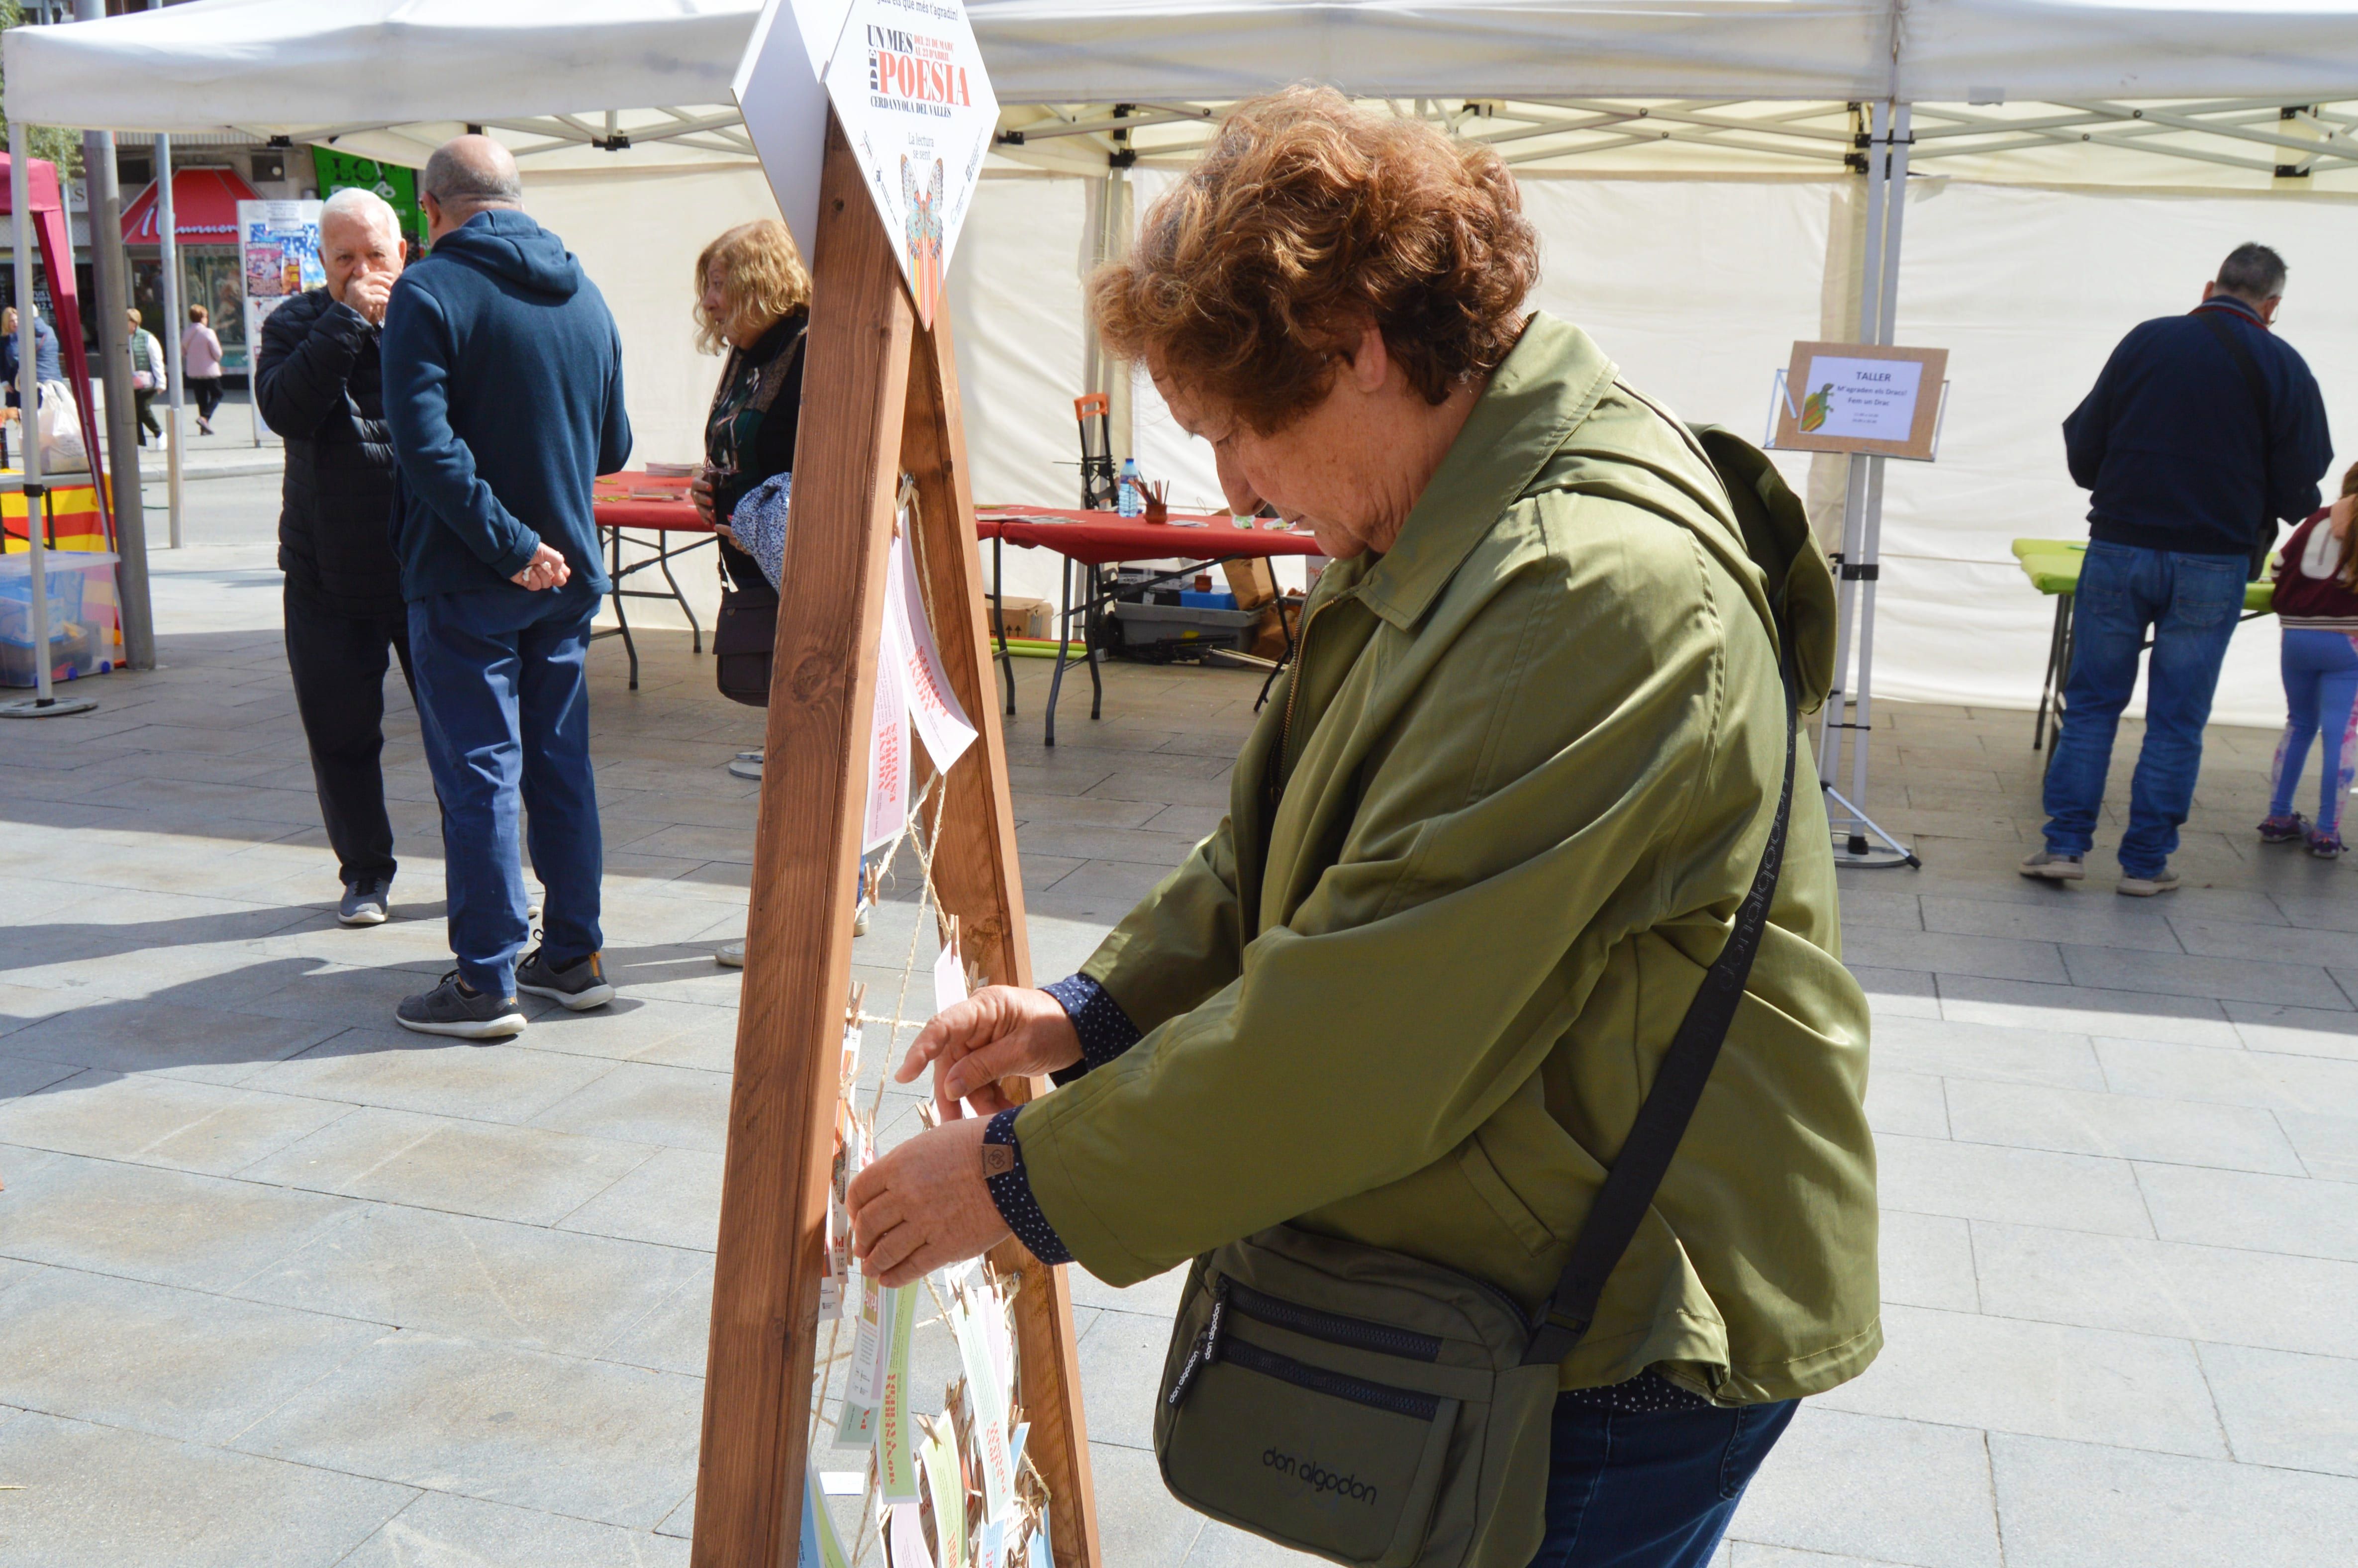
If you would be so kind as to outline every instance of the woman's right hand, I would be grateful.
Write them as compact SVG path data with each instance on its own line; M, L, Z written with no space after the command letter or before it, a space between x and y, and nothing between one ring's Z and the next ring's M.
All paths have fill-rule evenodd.
M708 527L714 521L712 470L708 467L698 470L691 480L688 489L689 497L700 519Z
M998 1086L1002 1078L1040 1075L1076 1065L1083 1055L1076 1029L1061 1004L1042 989L993 985L937 1015L919 1033L895 1074L895 1082L909 1083L920 1076L928 1063L935 1065L935 1101L944 1121L959 1118L961 1098L987 1116L1013 1105Z

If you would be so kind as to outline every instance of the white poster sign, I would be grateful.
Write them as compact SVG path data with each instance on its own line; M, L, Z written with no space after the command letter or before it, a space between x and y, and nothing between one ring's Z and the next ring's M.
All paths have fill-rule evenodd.
M868 178L869 189L898 254L921 320L930 329L952 254L996 126L998 107L961 0L855 0L826 73L828 96Z
M1914 425L1923 365L1912 361L1814 355L1810 359L1800 427L1803 433L1831 438L1906 441Z
M824 77L851 0L769 0L757 21L732 85L739 107L784 221L806 263L814 256L827 103Z
M327 281L320 252L319 223L323 203L319 200L259 200L237 202L237 226L245 339L254 355L260 351L263 324L276 308L297 295L325 286Z

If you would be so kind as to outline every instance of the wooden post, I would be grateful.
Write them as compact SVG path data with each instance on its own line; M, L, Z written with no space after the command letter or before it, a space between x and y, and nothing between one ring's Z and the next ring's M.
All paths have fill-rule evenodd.
M974 524L946 313L930 335L918 327L890 238L876 216L854 153L830 114L825 150L794 510L775 643L721 1207L692 1559L698 1568L789 1568L798 1552L833 1127L888 551L901 470L918 476L927 589L946 673L980 736L950 775L935 881L946 911L960 915L969 954L991 980L1025 984L1030 977L1001 732L989 681ZM1054 1494L1051 1530L1059 1568L1097 1568L1098 1561L1068 1291L1060 1271L1043 1268L1010 1242L1026 1279L1015 1303L1033 1457Z

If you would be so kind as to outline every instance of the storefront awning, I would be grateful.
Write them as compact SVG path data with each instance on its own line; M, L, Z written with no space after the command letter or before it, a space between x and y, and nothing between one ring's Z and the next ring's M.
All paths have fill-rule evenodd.
M175 171L173 189L177 238L180 244L233 244L237 235L237 202L261 200L249 184L228 167L185 168ZM157 209L158 186L152 182L124 210L122 222L124 243L132 245L157 245L160 242Z

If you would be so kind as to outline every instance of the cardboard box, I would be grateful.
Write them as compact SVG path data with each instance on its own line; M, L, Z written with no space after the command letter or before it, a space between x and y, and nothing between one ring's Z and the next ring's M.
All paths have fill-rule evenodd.
M1007 596L997 607L998 621L997 633L1010 639L1047 640L1052 634L1053 608L1045 599L1013 596Z

